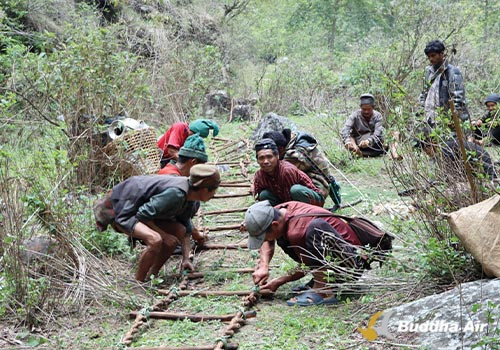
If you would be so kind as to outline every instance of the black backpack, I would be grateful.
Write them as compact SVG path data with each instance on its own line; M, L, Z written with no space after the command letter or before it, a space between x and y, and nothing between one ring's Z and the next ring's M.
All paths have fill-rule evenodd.
M371 262L378 261L381 266L390 252L392 251L392 242L394 238L392 235L382 230L369 220L362 217L351 217L330 213L305 213L296 215L294 217L316 216L319 217L331 216L339 218L348 224L355 233L359 240L362 246L369 246L373 251L370 256L364 255L361 256L365 269L371 269Z

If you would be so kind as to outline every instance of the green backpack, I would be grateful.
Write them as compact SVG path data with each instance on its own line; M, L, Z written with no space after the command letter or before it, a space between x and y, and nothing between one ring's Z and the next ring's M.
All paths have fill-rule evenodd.
M287 146L287 151L285 156L285 160L293 158L295 162L303 163L299 168L307 173L308 171L303 169L311 169L313 173L320 175L328 185L329 194L336 206L330 210L334 211L340 208L341 204L340 186L333 176L333 168L330 162L318 146L318 144L315 138L309 134L301 132L291 139L290 143Z

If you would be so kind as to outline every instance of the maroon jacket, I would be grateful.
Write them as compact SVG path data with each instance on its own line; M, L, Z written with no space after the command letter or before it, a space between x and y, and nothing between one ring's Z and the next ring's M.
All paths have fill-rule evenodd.
M279 160L274 174L271 176L261 170L257 171L254 177L254 195L259 194L262 190L267 189L280 198L284 203L292 200L290 189L293 185L298 184L305 186L322 195L321 190L316 187L308 176L302 171L292 164L286 161Z

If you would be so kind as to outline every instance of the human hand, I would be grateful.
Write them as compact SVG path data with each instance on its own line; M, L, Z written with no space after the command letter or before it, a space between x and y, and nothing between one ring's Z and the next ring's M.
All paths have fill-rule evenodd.
M281 283L280 283L278 279L274 279L269 282L265 284L260 286L261 291L262 290L266 289L267 290L271 290L272 292L276 292L276 290L283 284Z
M193 240L195 240L199 245L203 245L205 242L206 237L204 233L198 232L200 231L196 228L193 228L192 232L192 236Z
M195 269L193 264L188 260L183 260L181 264L181 271L187 270L192 271L196 270Z
M240 229L239 227L240 232L245 232L247 231L245 221L242 221L240 225Z
M266 282L269 277L269 269L265 267L259 267L252 273L254 283L260 285Z
M364 140L360 142L359 145L360 148L365 148L369 147L370 143L369 140Z

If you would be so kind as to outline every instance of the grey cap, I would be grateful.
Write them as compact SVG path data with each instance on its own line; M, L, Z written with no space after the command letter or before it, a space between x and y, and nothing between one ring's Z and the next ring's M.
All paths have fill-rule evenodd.
M373 105L374 105L375 101L375 99L373 95L368 93L364 94L363 93L360 97L360 105L366 104Z
M254 249L259 249L265 240L266 235L266 231L272 223L274 216L274 209L270 202L266 200L266 201L257 202L248 208L245 214L245 223L247 230L249 234L248 241L248 248L253 250Z
M486 97L486 99L484 101L485 104L489 102L500 103L500 95L495 93L493 93Z

